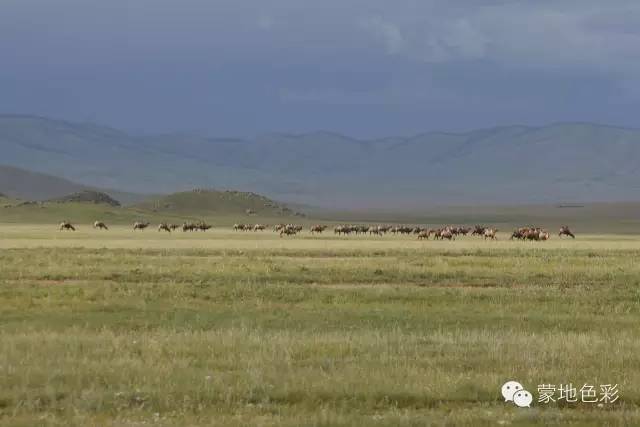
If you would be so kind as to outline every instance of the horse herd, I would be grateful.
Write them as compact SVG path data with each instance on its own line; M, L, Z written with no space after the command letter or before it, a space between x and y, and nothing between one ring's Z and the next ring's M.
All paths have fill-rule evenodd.
M388 234L401 235L416 235L418 240L427 240L433 236L433 240L454 240L459 236L476 236L491 240L497 240L498 229L479 225L474 227L456 226L447 226L439 228L432 228L403 225L398 226L386 225L339 225L334 227L333 231L335 235L343 236L354 235L375 235L380 236ZM549 232L543 228L529 226L515 229L509 239L536 241L544 241L549 240L550 236ZM202 221L193 223L187 222L176 224L160 223L156 229L160 232L172 232L180 229L184 232L207 231L213 227ZM303 226L295 224L278 224L273 227L274 232L279 233L280 237L296 235L303 231ZM233 231L256 232L267 230L268 226L263 224L234 224ZM313 225L308 229L311 234L321 234L329 228L327 225ZM558 237L567 236L575 238L574 233L565 225L559 229ZM150 222L134 222L132 231L148 229ZM76 227L66 220L59 225L59 230L66 230L75 231ZM93 229L108 230L108 226L102 221L94 221Z
M545 230L538 227L520 227L522 228L515 229L511 235L511 239L528 240L532 240L541 241L548 240L550 237L549 232ZM573 238L576 237L567 225L561 227L559 233L558 232L559 237L566 236Z
M156 229L159 231L171 232L180 229L184 232L191 231L206 231L212 228L212 226L201 221L200 222L192 223L186 222L182 224L176 224L160 223ZM68 221L63 221L59 227L59 231L76 231L76 227ZM139 230L141 231L146 229L150 226L150 222L138 222L138 221L133 224L133 231ZM95 221L92 228L100 230L109 230L109 229L105 222L101 221Z
M403 225L399 226L385 225L338 225L333 228L334 234L342 236L352 235L376 235L381 236L389 233L395 235L416 235L419 240L428 240L432 235L434 240L453 240L459 236L477 236L491 240L497 240L498 229L479 225L474 227L454 226L447 226L439 228L432 228ZM512 232L511 239L544 241L549 239L550 235L548 231L539 227L519 227ZM303 226L294 224L278 224L273 227L274 232L279 233L281 237L295 235L303 231ZM264 231L268 227L262 224L234 224L233 231ZM308 229L311 234L321 234L330 227L326 225L313 225ZM567 225L560 227L559 237L566 236L575 237Z

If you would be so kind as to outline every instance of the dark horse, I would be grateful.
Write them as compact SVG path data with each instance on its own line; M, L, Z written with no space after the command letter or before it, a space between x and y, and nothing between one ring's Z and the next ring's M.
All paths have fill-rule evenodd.
M564 236L569 236L573 238L575 238L575 236L571 231L568 226L565 225L561 227L558 235L561 237L561 236L566 235Z

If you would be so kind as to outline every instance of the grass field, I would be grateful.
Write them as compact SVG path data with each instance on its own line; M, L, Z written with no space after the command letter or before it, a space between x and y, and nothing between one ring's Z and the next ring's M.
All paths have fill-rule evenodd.
M574 241L510 242L504 232L496 243L466 237L453 242L417 242L414 237L345 237L304 235L282 239L273 233L235 233L218 229L212 232L161 234L152 229L136 234L122 226L102 233L85 226L75 233L55 231L55 225L0 225L0 425L126 426L131 425L386 425L515 425L640 425L640 236L581 235ZM538 404L538 384L567 384L619 384L619 400L613 404L562 403ZM509 379L518 380L537 397L530 409L504 403L499 387Z

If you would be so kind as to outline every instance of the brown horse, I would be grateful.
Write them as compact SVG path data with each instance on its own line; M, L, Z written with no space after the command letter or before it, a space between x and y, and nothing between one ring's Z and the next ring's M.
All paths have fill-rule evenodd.
M139 230L143 230L147 228L150 224L149 222L135 222L133 228L134 231Z
M64 221L60 224L59 229L61 231L68 230L72 231L76 231L75 227L69 222L68 221Z
M575 236L571 231L567 225L565 225L561 227L558 235L560 236L558 237L562 237L563 235L573 237L571 238L575 238Z
M474 228L474 229L471 234L473 236L475 235L480 236L484 236L485 232L487 228L483 226L477 225Z
M429 230L424 230L420 231L417 238L419 239L417 240L428 240L430 234Z
M298 232L299 231L296 226L290 225L289 225L284 228L280 230L280 237L283 237L283 235L291 236L292 235L296 235Z
M492 240L497 240L497 236L496 236L498 229L490 228L488 228L484 230L484 238L485 240L488 238Z
M108 228L106 224L104 222L100 221L95 221L93 225L93 228L97 229L101 229L108 230Z
M445 230L441 230L439 236L441 240L447 239L450 240L455 240L454 233L448 228L443 229Z
M318 233L322 234L325 229L326 231L327 226L325 225L315 225L311 227L310 231L313 235L313 233Z

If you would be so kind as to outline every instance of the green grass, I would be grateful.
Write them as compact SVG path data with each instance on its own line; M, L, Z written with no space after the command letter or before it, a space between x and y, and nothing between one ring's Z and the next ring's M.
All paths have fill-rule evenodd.
M4 207L5 206L10 206L15 204L16 202L15 200L8 197L0 193L0 206Z
M103 221L109 225L131 225L136 221L150 221L154 226L162 222L181 224L185 221L195 221L204 220L212 224L229 226L235 222L260 223L266 222L274 224L294 221L293 216L261 215L244 215L244 210L236 210L243 213L228 213L220 214L215 211L169 210L155 210L142 207L113 207L106 204L82 203L71 202L67 203L48 202L39 204L27 205L21 205L17 202L6 199L0 199L0 223L52 225L58 224L64 220L69 221L76 225L89 227L97 220ZM309 222L296 218L297 222Z
M396 224L411 224L432 227L440 227L444 225L470 225L481 224L497 228L505 233L525 225L535 225L545 228L554 235L561 225L569 224L572 230L581 236L586 233L627 235L636 233L640 226L640 203L612 203L588 204L581 208L560 208L549 205L452 207L435 207L410 213L370 211L364 212L325 212L311 209L309 217L296 216L290 212L283 215L280 205L259 195L248 193L205 191L198 193L191 191L171 195L132 206L114 207L104 204L82 203L46 203L21 206L19 201L0 198L0 224L5 223L33 225L56 225L65 220L80 226L90 226L96 220L104 221L109 225L131 225L136 221L149 221L156 226L159 222L178 223L203 220L213 225L227 228L235 223L259 223L271 225L282 223L295 223L307 225L316 223L337 224L351 223ZM256 215L246 215L246 209L252 209Z
M413 237L349 238L300 236L280 239L273 233L235 233L218 229L211 233L134 233L122 226L105 233L84 229L76 233L55 232L49 225L0 225L0 424L8 425L369 425L489 425L639 425L640 417L640 237L589 235L570 240L531 243L466 239L450 242L417 242ZM601 407L587 404L534 404L530 410L503 403L499 387L508 379L518 379L537 396L538 383L619 383L621 399L615 404Z
M114 207L104 203L76 202L47 202L26 204L0 196L0 223L35 224L59 223L64 220L74 223L90 225L97 220L116 225L131 224L136 221L149 221L155 224L162 222L175 223L203 220L211 223L228 225L238 222L262 223L266 221L271 223L290 222L301 219L286 207L257 194L249 193L210 190L212 191L191 191L172 194L130 206ZM248 216L246 210L252 210L252 214Z
M161 216L152 212L123 207L115 207L105 204L81 203L61 203L49 202L37 204L23 205L16 202L8 205L0 203L0 222L20 224L57 224L65 220L90 226L94 221L99 220L112 224L131 224L137 220L153 220L158 222L168 220L180 220L184 218L167 215Z

